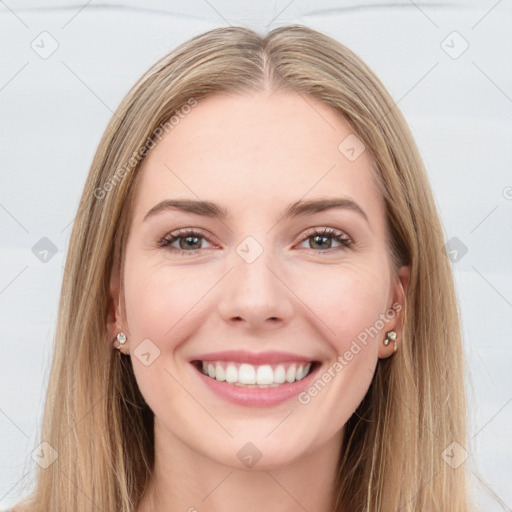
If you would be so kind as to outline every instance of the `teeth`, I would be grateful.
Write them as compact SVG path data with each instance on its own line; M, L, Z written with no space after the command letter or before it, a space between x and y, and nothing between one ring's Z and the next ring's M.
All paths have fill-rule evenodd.
M219 363L216 364L215 372L215 376L216 380L221 381L225 381L226 379L226 375L224 370L221 364Z
M233 365L228 365L226 369L226 382L231 383L238 382L238 372L237 368Z
M256 382L259 384L274 384L274 376L273 371L270 365L264 365L257 368Z
M251 365L247 364L242 364L239 369L238 382L242 384L256 384L256 372L255 368Z
M296 368L295 364L292 364L288 369L286 373L286 381L290 383L295 381L296 375Z
M263 388L274 387L285 382L290 383L301 380L307 376L311 367L311 363L289 363L274 365L264 365L256 366L251 364L243 363L212 361L210 362L202 361L202 373L218 381L232 383L236 385L247 387L259 387Z
M283 365L279 364L277 367L274 371L274 376L273 378L275 383L284 383L286 379L286 373ZM309 365L308 368L309 370Z

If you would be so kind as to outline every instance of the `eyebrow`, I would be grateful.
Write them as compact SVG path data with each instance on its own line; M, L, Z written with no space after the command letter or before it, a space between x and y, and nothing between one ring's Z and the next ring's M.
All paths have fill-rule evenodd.
M291 203L284 211L282 215L282 219L287 219L321 212L333 209L344 209L353 211L361 215L369 225L368 217L362 208L350 198L330 198L326 199L316 199L305 201L301 200ZM216 219L225 220L229 215L228 210L213 202L184 199L168 199L159 203L150 209L146 214L143 221L163 211L172 210L176 210Z

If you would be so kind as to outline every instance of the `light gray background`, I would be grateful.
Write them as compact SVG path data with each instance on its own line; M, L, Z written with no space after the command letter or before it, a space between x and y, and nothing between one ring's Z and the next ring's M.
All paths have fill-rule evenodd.
M326 33L354 50L379 76L408 120L426 165L451 249L458 247L453 267L460 301L464 338L471 378L469 393L470 438L468 466L477 500L487 510L511 510L512 393L510 333L512 329L512 174L512 0L456 1L443 5L433 1L374 2L285 0L256 2L215 0L147 1L113 1L109 3L70 1L0 0L0 138L1 144L0 237L0 506L8 507L27 491L34 463L30 457L38 442L41 415L51 357L63 265L73 218L94 151L112 112L138 77L160 57L188 38L218 26L245 25L263 32L288 23L300 23ZM56 246L57 254L33 251L33 247L45 236ZM54 54L45 54L58 44Z

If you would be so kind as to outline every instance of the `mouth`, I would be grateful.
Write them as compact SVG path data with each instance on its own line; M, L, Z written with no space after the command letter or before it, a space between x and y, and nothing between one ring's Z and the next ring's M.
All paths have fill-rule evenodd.
M238 387L264 389L281 387L301 381L313 373L321 363L318 361L295 361L281 362L277 364L263 364L259 365L235 361L228 361L222 360L214 361L194 360L190 363L195 367L198 372L212 380L220 383L231 384Z

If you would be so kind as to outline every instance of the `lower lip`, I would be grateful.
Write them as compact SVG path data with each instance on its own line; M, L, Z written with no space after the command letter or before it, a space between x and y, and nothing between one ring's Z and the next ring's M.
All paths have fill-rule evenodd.
M270 407L286 401L298 395L311 385L311 383L319 369L318 362L314 369L302 380L291 383L285 383L273 388L248 388L225 382L218 381L204 374L192 364L194 371L211 391L222 398L232 403L249 407Z

